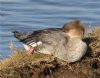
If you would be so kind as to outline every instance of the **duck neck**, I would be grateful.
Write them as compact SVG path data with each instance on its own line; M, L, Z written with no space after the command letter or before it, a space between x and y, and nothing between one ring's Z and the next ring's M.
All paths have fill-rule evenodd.
M71 39L75 38L83 40L82 39L82 37L78 36L70 36Z
M83 33L82 31L78 31L74 29L71 30L67 33L66 34L71 38L77 38L82 39L84 34Z

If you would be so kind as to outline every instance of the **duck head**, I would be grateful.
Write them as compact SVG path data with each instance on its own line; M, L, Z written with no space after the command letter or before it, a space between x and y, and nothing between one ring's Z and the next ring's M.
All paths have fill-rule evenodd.
M78 37L78 38L82 39L84 36L85 29L85 25L81 23L80 22L79 20L75 20L73 21L72 21L63 25L62 31L66 33L64 34L68 34L66 35L70 36L70 38Z

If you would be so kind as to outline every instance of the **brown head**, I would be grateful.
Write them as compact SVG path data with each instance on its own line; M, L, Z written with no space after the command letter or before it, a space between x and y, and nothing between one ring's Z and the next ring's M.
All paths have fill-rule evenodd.
M62 29L63 33L64 32L71 37L78 37L82 39L84 35L85 29L84 25L85 27L85 25L81 23L80 22L79 20L75 20L70 22L66 24L65 23Z

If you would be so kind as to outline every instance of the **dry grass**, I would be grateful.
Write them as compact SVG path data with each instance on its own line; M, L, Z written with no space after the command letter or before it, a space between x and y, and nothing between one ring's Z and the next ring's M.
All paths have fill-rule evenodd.
M100 28L96 28L98 29L93 30L93 32L88 34L87 35L84 40L88 45L88 48L87 53L80 61L73 63L65 65L62 65L60 61L59 63L59 60L55 59L55 60L50 61L50 56L48 55L44 55L39 53L35 53L32 55L26 55L24 51L22 52L18 50L14 49L12 49L12 53L14 51L13 55L8 59L4 60L3 59L0 63L0 78L100 78ZM11 47L9 48L14 48L11 44Z

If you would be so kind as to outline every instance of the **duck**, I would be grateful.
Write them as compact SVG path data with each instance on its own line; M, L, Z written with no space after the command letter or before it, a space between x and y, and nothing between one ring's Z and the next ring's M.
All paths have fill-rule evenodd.
M45 54L52 55L57 58L62 60L68 63L70 63L78 61L84 56L87 50L87 44L84 42L83 41L85 30L85 26L84 24L79 21L81 20L74 20L69 22L65 24L64 24L62 28L49 28L35 31L27 32L22 32L14 31L13 34L14 32L14 37L16 37L19 41L23 43L23 45L26 50L28 54L34 54L35 50L39 50L35 52L37 52Z

